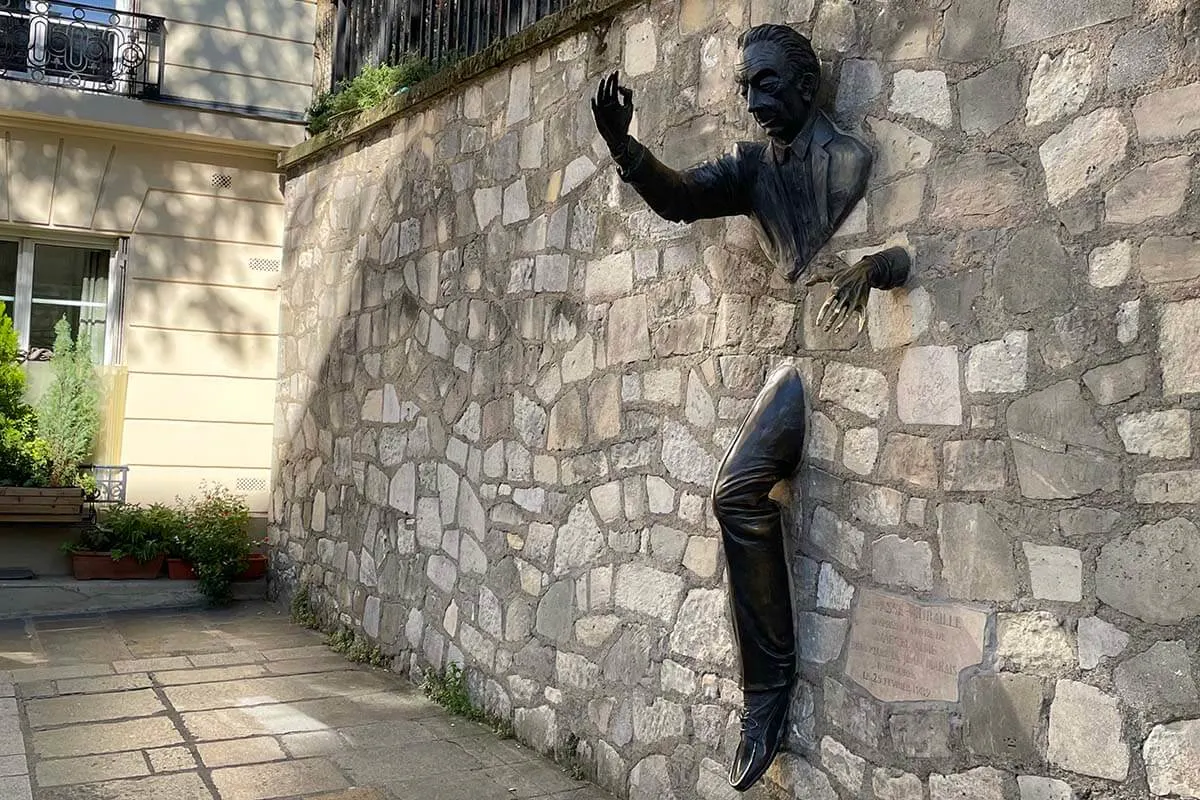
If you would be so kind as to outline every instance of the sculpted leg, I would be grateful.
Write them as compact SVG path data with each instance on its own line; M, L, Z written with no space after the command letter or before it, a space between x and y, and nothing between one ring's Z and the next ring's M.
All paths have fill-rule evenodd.
M781 510L768 496L774 484L793 475L802 458L805 428L805 400L802 380L795 368L786 365L772 373L726 454L713 487L713 509L721 528L728 570L734 631L741 655L745 704L742 741L731 769L730 783L741 791L753 786L769 766L782 742L788 704L795 675L795 644L789 574L786 560Z

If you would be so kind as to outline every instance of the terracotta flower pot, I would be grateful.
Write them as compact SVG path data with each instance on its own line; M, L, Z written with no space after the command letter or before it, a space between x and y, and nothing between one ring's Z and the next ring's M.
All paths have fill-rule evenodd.
M268 560L266 554L250 554L247 566L236 578L237 581L250 581L259 579L266 574ZM170 578L174 580L196 580L198 577L192 564L184 559L167 559L168 573Z
M248 565L237 578L238 581L249 581L256 580L264 576L267 571L268 557L264 554L257 554L251 554L248 558Z
M173 558L167 559L168 575L171 580L196 580L197 576L192 565L183 559Z
M74 577L78 580L104 579L109 580L145 580L157 578L162 569L165 558L162 554L144 564L129 556L115 560L106 552L74 552L72 556L72 566Z

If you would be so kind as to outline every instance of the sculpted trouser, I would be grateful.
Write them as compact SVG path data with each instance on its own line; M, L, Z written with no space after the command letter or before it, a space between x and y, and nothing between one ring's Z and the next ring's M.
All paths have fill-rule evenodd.
M785 366L773 371L739 430L719 470L712 493L713 508L722 531L729 578L734 631L742 656L743 690L762 691L790 686L795 672L795 642L789 576L780 507L767 496L776 482L793 476L802 458L805 429L805 400L802 379L794 367Z

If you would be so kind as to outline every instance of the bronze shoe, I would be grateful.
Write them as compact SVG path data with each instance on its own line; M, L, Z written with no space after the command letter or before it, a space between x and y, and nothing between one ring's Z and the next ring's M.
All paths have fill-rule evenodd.
M734 757L729 778L730 785L737 791L746 791L758 781L770 766L782 745L785 735L785 726L792 687L790 685L779 689L765 691L745 692L745 707L743 712L741 741Z

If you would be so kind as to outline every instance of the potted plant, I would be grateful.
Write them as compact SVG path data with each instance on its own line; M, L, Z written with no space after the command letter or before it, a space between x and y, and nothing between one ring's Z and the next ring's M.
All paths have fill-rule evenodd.
M109 509L95 525L85 530L78 541L65 544L63 549L71 555L73 573L77 580L103 579L154 579L162 571L167 546L165 530L156 517L161 506L144 509L136 505L121 505Z
M214 604L223 604L231 599L233 582L245 576L253 561L261 561L265 570L265 557L254 559L256 543L249 534L250 516L244 497L235 494L220 485L205 489L201 496L190 501L183 512L185 529L178 539L176 552L189 564L199 582L200 591Z

